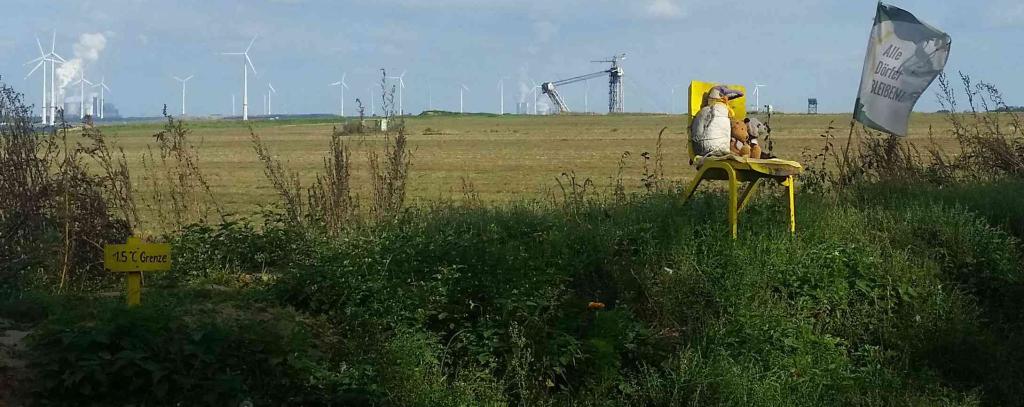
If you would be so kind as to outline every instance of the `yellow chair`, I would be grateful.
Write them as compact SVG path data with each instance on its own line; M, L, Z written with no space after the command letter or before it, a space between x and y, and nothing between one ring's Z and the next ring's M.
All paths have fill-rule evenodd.
M691 136L687 141L692 164L697 166L698 172L691 184L685 192L684 202L689 200L703 180L726 180L729 184L728 216L733 239L738 238L738 213L744 209L759 186L767 179L777 181L787 188L789 212L789 229L794 235L796 230L795 217L795 177L803 171L802 165L797 162L777 159L751 159L733 156L707 157L696 155ZM689 113L688 130L694 118L701 108L706 95L717 84L698 81L692 81L689 90ZM735 113L734 119L743 120L746 116L746 97L730 100L730 106ZM728 85L729 88L746 92L743 86ZM747 183L746 188L740 193L740 182Z

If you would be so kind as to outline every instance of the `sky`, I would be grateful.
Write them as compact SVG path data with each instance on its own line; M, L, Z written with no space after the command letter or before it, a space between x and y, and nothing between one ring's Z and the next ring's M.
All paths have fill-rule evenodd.
M402 101L405 112L416 113L428 108L459 111L459 88L464 84L463 103L467 112L499 112L501 104L499 81L504 83L505 112L515 112L516 102L532 100L532 84L606 70L608 65L589 62L625 52L625 110L636 112L682 112L687 83L694 79L750 85L763 84L761 102L781 111L804 112L808 97L818 98L820 112L851 112L875 9L874 0L797 0L716 2L688 0L234 0L1 0L6 17L0 35L0 73L3 81L24 92L30 103L41 104L42 80L38 73L25 80L31 67L23 64L39 55L35 37L39 36L48 52L50 35L56 30L56 52L72 62L62 73L71 77L82 66L89 81L103 78L112 91L106 98L126 116L159 116L165 103L171 113L179 113L182 87L173 77L196 76L186 85L189 115L231 114L233 94L240 112L242 88L242 59L220 53L243 51L253 37L258 36L250 54L258 74L249 78L250 114L263 114L268 82L278 90L272 97L274 113L337 113L341 103L339 88L326 86L347 74L346 114L354 114L355 97L367 101L372 89L378 94L381 67L394 76L406 71ZM1019 0L900 0L892 3L950 34L953 41L947 72L961 71L1000 87L1010 104L1024 105L1024 77L1017 72L1024 63L1024 3ZM572 110L607 111L607 79L598 79L559 88ZM934 87L921 98L916 111L938 110ZM77 88L67 91L67 96L78 96Z

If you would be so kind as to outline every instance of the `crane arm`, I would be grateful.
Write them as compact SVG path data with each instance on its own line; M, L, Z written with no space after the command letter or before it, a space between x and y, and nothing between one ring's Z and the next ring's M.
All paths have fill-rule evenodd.
M605 76L607 76L609 72L607 69L603 71L597 72L589 74L561 80L556 81L552 82L555 86L569 84L587 80Z

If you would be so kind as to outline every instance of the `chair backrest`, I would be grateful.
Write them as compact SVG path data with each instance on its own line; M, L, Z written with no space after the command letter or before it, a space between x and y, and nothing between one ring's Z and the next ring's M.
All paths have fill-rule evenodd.
M720 85L715 83L699 81L691 81L688 94L688 111L687 134L691 130L693 119L703 106L704 99L710 90L714 87ZM744 96L730 101L729 105L733 110L736 116L732 119L741 120L747 117L746 110L746 90L744 86L740 85L725 85L729 88L743 92ZM692 140L694 140L691 133L687 141L690 158L696 155Z

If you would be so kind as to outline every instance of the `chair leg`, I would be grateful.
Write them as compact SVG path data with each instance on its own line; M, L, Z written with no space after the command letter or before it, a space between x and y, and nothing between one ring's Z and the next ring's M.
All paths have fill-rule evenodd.
M696 190L703 180L707 167L699 170L690 185L685 192L683 202L686 202L692 197Z
M789 227L791 234L795 235L796 230L795 211L795 177L789 176L785 183L787 187L788 193L789 215Z
M739 184L735 171L731 168L725 168L728 175L729 190L728 215L733 240L738 238L738 206Z
M745 208L752 198L754 194L763 181L764 180L760 178L749 184L749 185L741 195L738 210L741 211Z

